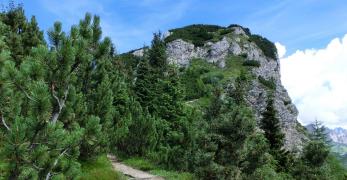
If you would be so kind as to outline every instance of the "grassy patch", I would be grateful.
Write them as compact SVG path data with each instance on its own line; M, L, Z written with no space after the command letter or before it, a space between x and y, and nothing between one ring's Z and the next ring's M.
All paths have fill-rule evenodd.
M192 180L197 179L193 174L185 172L182 172L170 171L158 169L153 169L155 170L151 170L150 173L163 177L168 180Z
M128 165L134 168L139 169L144 171L148 171L150 173L155 175L160 176L168 180L192 180L197 178L192 174L187 172L180 172L176 171L166 170L158 165L157 165L149 160L139 157L131 157L131 158L123 160L123 163Z
M155 169L156 167L155 168L154 164L147 160L142 158L137 157L134 157L127 159L122 162L124 163L135 168L145 171L149 171Z
M245 58L241 56L231 56L226 59L226 67L223 69L222 69L224 76L225 77L223 82L227 81L231 79L236 79L241 73L241 71L243 71L247 70L247 66L246 68L243 64L245 62Z
M102 155L97 158L97 159L84 162L81 162L82 166L82 176L78 179L83 180L92 180L96 179L101 180L121 180L126 179L121 173L114 171L111 163L108 159L106 155Z
M249 72L252 67L244 66L245 58L241 56L231 56L225 59L226 66L223 68L218 67L216 64L207 62L207 61L202 59L198 59L192 60L190 66L184 71L183 77L185 84L187 95L186 99L188 104L194 107L201 108L207 107L210 102L210 95L214 88L219 86L221 87L233 80L240 76L241 72ZM246 74L250 76L250 73Z

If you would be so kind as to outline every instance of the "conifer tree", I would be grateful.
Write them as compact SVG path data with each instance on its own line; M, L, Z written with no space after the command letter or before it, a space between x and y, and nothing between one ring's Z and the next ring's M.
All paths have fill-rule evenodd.
M165 74L163 73L167 71L168 64L167 61L166 49L165 42L163 41L161 32L157 32L159 33L154 33L153 39L151 45L151 47L148 52L149 59L149 63L150 65L158 76L162 76Z
M153 90L155 89L156 83L154 76L151 72L151 68L149 64L149 62L145 54L144 58L140 61L136 70L135 80L134 87L134 91L136 95L137 99L140 103L142 107L148 107L148 108L151 112L153 112L152 102L154 98L154 94Z
M270 152L273 157L277 160L277 170L279 171L283 171L288 170L291 165L291 154L283 148L284 144L284 140L285 135L282 133L279 120L277 116L277 112L275 108L274 107L274 102L272 98L270 97L267 102L266 110L262 113L262 118L260 124L261 129L264 131L264 134L269 143L270 147Z
M313 131L311 135L311 139L315 141L319 141L327 144L328 146L330 143L330 139L329 141L327 131L325 127L326 126L323 126L321 122L316 119L313 126Z
M266 110L262 113L261 125L260 126L265 133L265 137L268 139L270 146L271 149L281 149L284 144L284 135L281 131L280 123L278 117L277 118L277 113L274 107L274 102L272 98L269 98L267 102Z
M210 106L207 108L206 113L205 115L208 121L212 121L213 119L218 117L220 115L223 102L222 103L221 97L221 93L222 93L221 89L217 88L213 91L213 94Z
M311 141L304 147L303 156L304 161L310 166L315 167L319 167L323 165L327 158L330 152L329 141L327 137L326 130L322 123L320 122L316 119L313 127L313 131L311 135Z
M44 43L43 32L39 30L36 20L34 16L32 17L30 22L27 21L22 5L17 5L13 2L11 2L9 8L4 12L0 13L0 17L1 21L9 27L9 31L5 32L6 38L6 43L9 48L11 52L12 57L16 63L18 66L25 56L29 54L32 48Z
M76 177L80 172L79 158L90 158L104 151L110 138L106 133L110 132L114 114L113 105L114 101L112 89L115 85L111 83L116 77L114 73L109 73L111 61L109 53L111 43L109 39L100 40L101 32L96 22L92 25L84 22L89 21L89 14L79 27L72 27L69 36L63 32L61 23L55 23L53 28L49 30L48 35L50 42L50 49L41 46L30 48L31 44L23 46L30 49L30 56L26 55L18 61L13 57L6 55L7 42L3 47L1 59L0 96L2 100L0 105L1 115L1 121L5 124L2 129L5 138L4 147L4 155L8 157L9 167L8 178L16 179L37 178L35 179L69 178ZM78 77L84 80L79 82Z

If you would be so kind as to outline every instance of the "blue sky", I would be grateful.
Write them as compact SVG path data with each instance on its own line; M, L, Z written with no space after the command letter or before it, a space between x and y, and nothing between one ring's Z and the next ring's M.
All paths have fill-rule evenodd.
M197 23L210 24L215 24L225 26L236 23L250 28L253 33L260 34L275 42L279 42L287 46L287 52L291 53L298 49L316 48L320 48L327 44L333 37L341 37L347 30L347 4L345 0L301 0L299 1L287 0L206 0L131 0L16 0L25 4L26 15L34 15L37 17L40 27L45 30L52 26L53 22L58 20L62 22L67 31L72 24L77 24L79 20L84 16L85 12L90 12L101 16L104 35L110 36L116 45L119 52L125 52L132 49L137 48L149 43L152 37L152 33L159 30L164 31L173 28ZM2 2L6 4L9 0L0 0Z

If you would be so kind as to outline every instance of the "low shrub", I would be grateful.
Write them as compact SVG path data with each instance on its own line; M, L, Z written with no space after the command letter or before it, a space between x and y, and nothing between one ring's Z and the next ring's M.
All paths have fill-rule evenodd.
M202 77L202 81L206 84L216 84L221 80L225 77L224 76L222 72L216 72L214 73L209 73L205 75Z
M255 60L247 60L243 62L243 66L247 66L260 67L260 62Z
M272 90L276 89L276 85L273 79L267 80L261 76L258 76L258 78L259 82L263 84L265 86Z
M193 43L196 46L203 46L205 42L213 39L213 32L217 32L220 29L226 29L223 27L214 25L210 25L196 24L197 25L192 25L181 28L174 29L169 31L173 34L164 39L166 43L173 41L177 39L182 39L189 42Z
M277 50L274 44L266 38L263 37L259 35L251 35L249 40L253 42L261 49L265 56L266 56L273 59L277 59Z

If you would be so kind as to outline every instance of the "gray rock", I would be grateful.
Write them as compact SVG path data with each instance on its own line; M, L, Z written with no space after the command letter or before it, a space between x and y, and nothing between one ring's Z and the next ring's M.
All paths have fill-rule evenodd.
M135 50L135 51L131 53L135 56L142 57L144 54L144 49L142 48L142 49Z
M256 77L260 76L267 80L273 80L276 85L276 89L274 92L274 105L281 123L282 130L286 137L285 148L294 151L300 152L303 147L303 143L307 140L306 136L298 131L297 127L299 123L297 120L298 112L294 104L293 105L290 98L284 87L282 86L280 74L280 67L279 60L266 57L260 49L255 43L246 41L244 43L238 36L247 36L242 28L234 27L235 38L225 37L221 40L217 42L208 42L202 47L196 47L192 44L179 39L167 44L167 51L169 62L183 66L189 65L190 61L195 58L200 58L205 60L208 62L218 64L221 68L225 67L225 59L230 55L236 55L247 54L247 59L259 61L261 67L257 68L255 66L252 70L252 74ZM255 113L258 122L261 120L264 109L265 111L269 89L259 82L257 77L250 84L246 97L246 101Z

